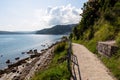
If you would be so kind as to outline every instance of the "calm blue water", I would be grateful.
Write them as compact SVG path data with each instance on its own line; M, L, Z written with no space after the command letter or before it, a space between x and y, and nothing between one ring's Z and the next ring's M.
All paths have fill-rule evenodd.
M32 34L28 35L0 35L0 65L0 69L5 69L3 68L7 67L6 60L10 59L12 62L15 62L15 58L18 57L20 57L20 59L24 58L30 55L25 54L21 54L21 52L25 52L30 50L31 49L38 49L39 53L41 50L42 49L47 48L45 47L40 46L43 45L47 45L45 44L52 45L50 44L54 43L62 37L62 35L37 35ZM1 57L1 55L2 55L4 56Z

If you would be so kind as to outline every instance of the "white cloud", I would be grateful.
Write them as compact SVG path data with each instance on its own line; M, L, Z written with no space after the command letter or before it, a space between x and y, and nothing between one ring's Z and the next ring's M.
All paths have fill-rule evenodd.
M36 10L35 13L36 16L40 22L41 25L44 26L50 27L51 26L61 24L74 24L79 22L81 18L79 15L81 12L82 14L82 10L78 8L76 8L72 6L70 4L66 6L53 7L49 7L45 10L41 9Z
M30 31L39 30L44 28L48 28L55 25L64 24L71 24L78 23L80 21L81 17L78 15L83 12L82 11L80 8L78 8L74 7L69 4L70 5L62 6L53 7L49 7L46 9L36 9L28 10L27 12L23 12L15 9L16 10L12 10L10 11L9 9L8 14L9 12L8 16L4 17L1 17L0 22L1 22L0 25L0 30L16 31ZM25 9L24 11L26 11ZM9 16L10 15L12 16Z

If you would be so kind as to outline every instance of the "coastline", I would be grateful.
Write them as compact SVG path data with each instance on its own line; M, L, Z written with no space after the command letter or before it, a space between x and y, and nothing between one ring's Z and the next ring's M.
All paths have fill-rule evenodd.
M44 68L47 67L47 66L50 62L53 57L54 53L54 47L59 43L63 41L64 40L59 40L61 41L57 41L46 49L42 50L41 49L41 53L37 53L33 55L30 57L20 60L17 62L13 64L9 65L9 66L8 68L3 70L3 74L1 71L0 76L0 80L15 80L17 79L22 80L26 79L24 80L28 80L35 74L33 73L38 72L36 71Z
M41 53L42 48L43 49L49 48L47 47L49 46L56 42L57 41L59 41L62 36L65 36L63 35L40 35L42 34L38 35L31 35L33 34L27 35L19 35L15 34L17 35L0 35L0 40L1 38L0 43L0 70L2 70L6 68L7 68L8 64L16 63L17 61L25 58L30 56L31 55L26 53L30 51L28 50L33 50L37 49L39 53L40 51ZM10 59L10 63L9 63L6 64L7 60L9 61ZM20 57L19 58L19 59L16 58Z

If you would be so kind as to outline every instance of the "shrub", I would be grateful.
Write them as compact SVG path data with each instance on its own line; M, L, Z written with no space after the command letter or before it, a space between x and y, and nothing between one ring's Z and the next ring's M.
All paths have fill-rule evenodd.
M120 47L120 32L116 38L116 42L119 47Z
M120 16L120 2L117 2L114 7L113 10L116 15Z
M92 29L91 28L87 30L86 29L86 33L85 31L84 34L83 39L85 40L89 40L93 38L94 33Z
M66 43L64 42L61 43L56 46L58 47L56 47L54 52L57 53L57 52L61 52L65 50Z
M96 37L94 38L98 41L101 41L110 40L114 38L114 28L110 25L106 23L107 24L103 24L100 29L96 32L94 36Z
M110 22L111 23L115 22L115 16L112 11L108 10L107 9L104 15L104 19Z

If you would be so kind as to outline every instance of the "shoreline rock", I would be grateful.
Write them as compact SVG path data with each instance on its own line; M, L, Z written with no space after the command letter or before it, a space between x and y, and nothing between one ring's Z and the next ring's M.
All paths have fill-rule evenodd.
M29 50L29 52L33 54L29 55L31 56L20 60L15 63L11 64L8 65L8 68L4 69L2 74L0 74L0 78L5 76L4 75L6 72L8 76L9 74L9 73L13 72L17 74L18 75L22 75L22 77L25 70L25 74L28 75L32 68L36 65L37 65L36 69L33 69L35 70L31 73L36 72L36 70L39 70L47 66L48 62L50 62L52 58L52 56L53 55L47 55L46 54L50 53L49 54L53 53L53 50L49 50L52 49L54 47L56 47L54 46L61 42L63 41L58 41L60 42L57 42L48 47L47 49L41 50L41 53L39 53L38 54L37 49L33 50ZM16 77L20 77L18 76L14 76L14 77L11 78L15 78L10 80L15 80ZM40 61L41 59L42 61L43 62ZM45 54L46 56L45 58ZM49 58L50 56L51 58Z
M16 57L15 60L19 60L20 58L21 57Z
M9 58L6 62L8 65L10 62Z

